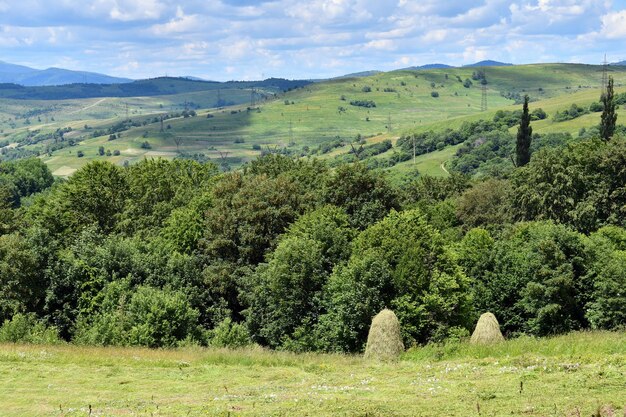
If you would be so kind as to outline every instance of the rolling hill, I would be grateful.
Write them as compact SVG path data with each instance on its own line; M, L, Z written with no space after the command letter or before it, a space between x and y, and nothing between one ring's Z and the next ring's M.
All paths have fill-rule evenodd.
M548 119L532 123L536 132L576 131L598 124L600 114L594 113L566 122L555 122L550 116L569 107L573 103L588 105L600 97L601 67L577 64L536 64L521 66L482 67L488 82L486 91L488 110L481 110L482 91L479 81L472 80L476 68L471 67L410 71L402 70L376 74L366 77L338 79L279 90L269 81L256 92L266 94L251 97L253 83L233 83L231 89L215 88L216 84L174 79L187 89L177 94L167 94L167 87L159 90L163 95L128 97L106 97L77 100L2 100L0 120L6 156L39 154L57 175L65 175L93 159L105 159L119 164L131 163L145 157L195 157L212 160L226 167L234 168L265 152L279 152L294 155L310 155L332 160L346 158L354 141L358 140L366 147L389 140L393 142L404 133L459 127L465 121L491 119L497 110L516 110L522 95L529 94L533 108L541 107L549 114ZM420 157L416 165L420 172L447 175L442 165L454 155L454 148L445 149ZM613 74L618 91L624 91L626 68L615 67ZM411 161L397 164L391 172L405 173L415 169ZM216 108L218 97L231 100L233 106ZM64 127L63 142L54 133ZM184 110L193 110L195 115L183 115ZM199 84L209 89L196 89ZM104 148L104 155L100 155L99 148Z

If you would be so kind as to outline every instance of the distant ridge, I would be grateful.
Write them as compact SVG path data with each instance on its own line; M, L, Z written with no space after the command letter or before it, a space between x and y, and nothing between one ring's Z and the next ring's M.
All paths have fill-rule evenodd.
M158 77L150 79L139 80L128 83L103 84L76 83L65 85L41 86L24 86L13 83L0 83L0 98L21 99L55 100L106 97L129 97L167 95L222 89L263 88L277 92L286 91L302 87L312 82L304 80L290 80L279 78L270 78L258 81L232 81L224 82L191 80L183 77Z
M372 76L380 73L383 71L375 70L367 70L369 71L364 71L347 74L340 76L332 78L333 79L354 78L358 78Z
M43 86L64 85L77 83L92 84L118 84L131 82L131 79L108 76L108 75L90 72L76 71L59 68L49 68L44 70L40 70L28 67L0 61L0 83L11 83L26 86Z
M626 66L626 60L623 60L618 62L612 63L609 65L622 66Z
M509 63L505 63L497 61L491 60L482 60L484 61L480 61L473 64L464 65L464 67L487 67L506 66L513 66L513 64Z
M452 68L454 67L446 64L438 63L433 63L431 64L427 64L420 66L414 66L401 69L402 70L419 70L438 69Z

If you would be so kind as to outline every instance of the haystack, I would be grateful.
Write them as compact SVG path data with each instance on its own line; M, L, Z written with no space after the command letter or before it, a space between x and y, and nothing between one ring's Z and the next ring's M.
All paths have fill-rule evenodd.
M404 346L402 340L400 332L400 324L395 314L390 310L384 309L374 317L369 331L365 354L365 359L372 359L384 361L392 360L396 360L404 350Z
M488 312L481 315L478 321L469 343L476 344L491 344L503 341L505 340L500 330L499 324L495 316L492 313Z

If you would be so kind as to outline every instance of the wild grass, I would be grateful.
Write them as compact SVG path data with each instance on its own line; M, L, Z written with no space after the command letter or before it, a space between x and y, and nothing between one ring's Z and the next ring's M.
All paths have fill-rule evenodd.
M232 351L221 349L190 348L166 350L4 344L0 346L0 414L4 416L42 415L61 416L81 416L92 415L105 416L132 415L177 416L181 415L266 416L292 415L389 416L546 416L591 415L602 407L618 416L624 414L626 379L626 332L584 332L544 339L524 338L514 339L492 346L480 346L461 343L412 348L395 363L373 363L352 355L294 354L254 348Z

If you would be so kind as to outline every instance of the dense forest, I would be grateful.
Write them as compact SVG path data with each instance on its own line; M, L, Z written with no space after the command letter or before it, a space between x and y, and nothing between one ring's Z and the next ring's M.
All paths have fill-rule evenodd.
M421 176L397 186L359 162L331 168L319 160L267 154L236 172L221 173L214 165L187 160L147 160L124 168L105 162L91 162L67 180L55 180L40 159L27 159L0 163L0 316L2 340L48 341L67 340L78 344L168 346L191 344L233 346L256 343L276 349L357 352L363 348L371 318L385 306L394 310L400 319L405 346L466 336L478 315L489 310L497 316L506 335L547 335L588 328L615 329L626 324L626 140L617 136L608 141L592 138L534 152L530 163L498 178L473 179L458 173L445 178Z

